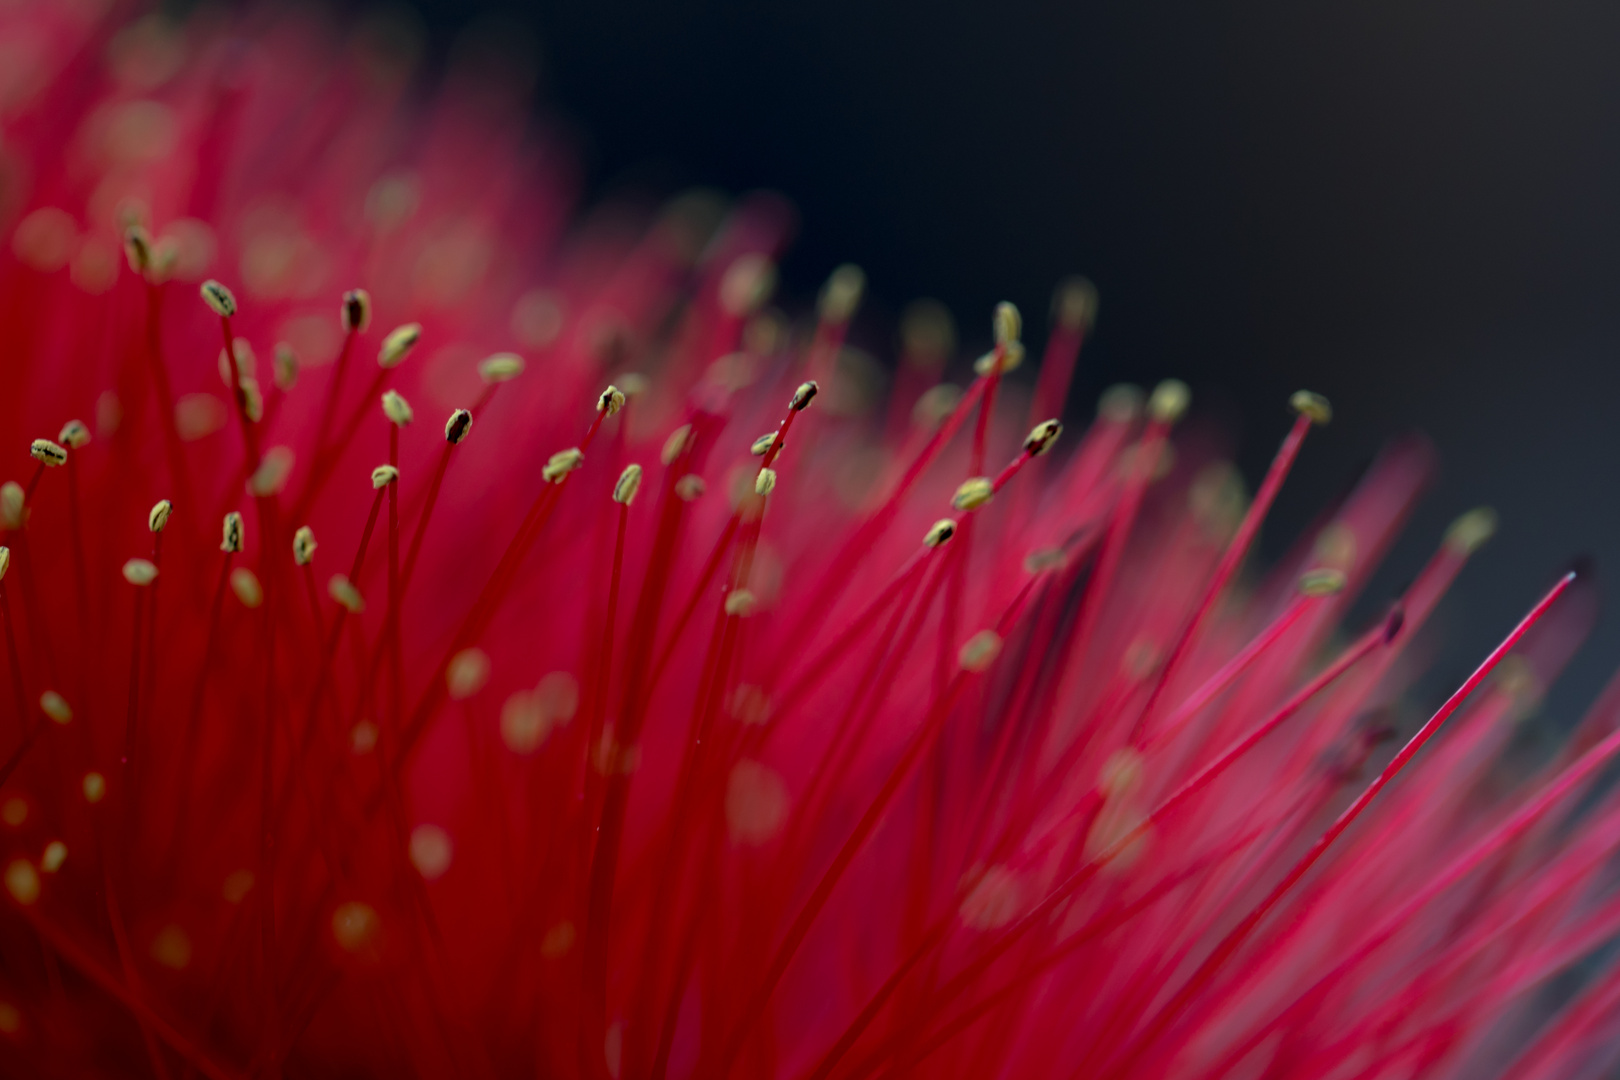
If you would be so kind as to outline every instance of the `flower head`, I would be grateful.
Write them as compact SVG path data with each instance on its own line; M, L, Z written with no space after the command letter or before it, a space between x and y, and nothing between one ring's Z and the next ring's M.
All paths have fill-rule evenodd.
M778 200L682 196L659 213L571 231L571 179L485 81L459 77L421 107L387 35L365 33L345 52L295 16L100 27L84 5L25 4L0 15L1 80L8 249L1 263L0 612L6 643L0 734L0 1044L18 1068L91 1075L113 1060L156 1074L677 1076L1170 1076L1483 1075L1502 1061L1495 1030L1534 1013L1534 990L1620 931L1606 879L1620 806L1593 781L1619 748L1620 698L1605 696L1558 759L1525 776L1499 754L1586 630L1592 597L1566 575L1426 723L1404 703L1427 619L1495 523L1482 511L1461 518L1395 605L1363 626L1345 618L1430 475L1424 444L1396 442L1276 568L1244 570L1257 530L1328 401L1301 391L1272 468L1250 498L1233 468L1175 432L1191 404L1185 384L1110 390L1089 423L1059 424L1098 298L1084 281L1061 285L1037 366L1016 306L987 313L978 362L955 364L955 329L937 304L912 310L883 418L874 367L848 346L867 280L844 265L800 316L771 305L788 218ZM1620 977L1603 973L1571 1008L1510 1047L1527 1074L1556 1075L1599 1052Z

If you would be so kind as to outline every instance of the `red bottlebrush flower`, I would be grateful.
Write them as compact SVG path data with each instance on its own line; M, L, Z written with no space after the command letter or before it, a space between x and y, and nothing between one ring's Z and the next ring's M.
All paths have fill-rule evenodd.
M6 690L0 699L0 1074L15 1075L745 1077L997 1076L1204 1077L1563 1076L1606 1060L1620 974L1603 971L1556 1016L1536 992L1620 933L1606 868L1620 834L1620 801L1595 781L1620 746L1620 692L1605 695L1559 757L1527 775L1499 763L1517 722L1586 633L1593 597L1565 575L1436 714L1416 724L1403 703L1428 616L1493 526L1487 511L1463 516L1388 615L1345 629L1345 614L1427 481L1428 450L1398 442L1275 569L1243 572L1258 527L1326 401L1302 392L1275 462L1252 499L1198 433L1171 440L1188 388L1114 389L1069 448L1057 423L1096 298L1082 282L1062 287L1034 386L1020 381L1026 328L1006 304L965 390L939 381L955 350L948 316L922 307L906 319L902 365L880 422L873 373L843 348L865 282L852 266L834 271L812 316L797 323L769 305L788 216L778 201L690 195L651 215L623 207L570 227L571 177L498 84L463 70L421 105L389 35L363 31L348 49L294 17L99 24L93 5L47 3L0 12L1 256L0 607Z

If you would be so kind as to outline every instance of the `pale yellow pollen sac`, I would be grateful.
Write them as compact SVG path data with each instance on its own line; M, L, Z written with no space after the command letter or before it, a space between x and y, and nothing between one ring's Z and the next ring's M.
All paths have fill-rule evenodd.
M236 378L246 380L256 377L257 367L256 353L249 341L242 337L233 337L232 354L236 369ZM227 357L225 349L221 347L217 359L219 375L224 386L231 387L234 381L230 361Z
M222 898L233 905L240 904L251 890L255 881L255 876L251 870L239 869L227 875L222 884L221 891Z
M576 714L579 702L578 681L567 671L553 671L542 677L534 689L513 693L504 704L500 719L500 728L503 740L512 751L519 754L530 754L541 746L553 729L565 726Z
M666 440L661 450L660 457L662 463L667 466L672 464L678 459L687 453L692 443L692 432L691 425L685 424L674 429Z
M79 449L89 444L91 440L91 433L87 425L76 419L69 421L62 427L57 440L69 449Z
M757 598L753 592L744 588L740 588L727 593L724 603L724 610L728 616L744 618L754 613L757 606Z
M811 379L799 385L790 400L790 408L795 411L804 411L819 393L819 384Z
M751 456L764 456L775 444L777 437L777 432L773 431L759 437L751 445L750 450Z
M138 558L131 558L122 566L122 574L126 581L132 585L139 587L143 587L151 585L158 575L158 567L149 560Z
M1176 423L1189 407L1191 397L1190 390L1185 383L1175 379L1168 379L1159 383L1154 389L1148 401L1147 409L1149 417L1158 424L1168 425Z
M296 530L293 540L293 552L296 565L303 566L310 564L318 545L312 529L306 525Z
M675 482L674 489L677 497L686 502L692 502L701 497L706 491L706 483L700 475L688 473L682 476Z
M370 473L371 482L374 490L383 488L398 481L400 474L398 468L390 464L384 464L376 467Z
M288 446L275 446L266 452L247 484L247 492L256 497L267 497L279 493L285 485L295 462L294 452Z
M59 840L52 840L44 847L40 861L40 869L46 873L56 873L65 863L68 853L67 845Z
M1291 395L1289 404L1294 411L1306 417L1316 426L1324 426L1330 422L1332 415L1331 405L1326 398L1319 394L1305 390L1300 390Z
M1063 431L1062 423L1055 419L1049 419L1037 425L1031 430L1023 444L1023 448L1026 454L1032 457L1041 456L1049 452Z
M1000 654L1003 644L1001 636L993 629L986 629L978 632L965 642L959 651L959 663L962 669L969 672L978 673L987 670Z
M1024 892L1022 880L1005 866L995 865L983 870L968 890L959 907L959 915L966 926L978 930L994 930L1009 924L1022 913L1024 906Z
M328 590L330 597L352 614L361 614L365 608L365 602L359 591L345 574L340 573L335 575L329 580Z
M988 504L995 495L993 483L989 478L980 476L967 479L959 486L952 499L952 507L960 511L974 511Z
M1328 567L1319 567L1306 571L1299 579L1298 588L1301 595L1314 598L1330 596L1342 591L1346 584L1346 575L1339 569Z
M171 923L160 929L153 939L150 950L151 958L160 965L174 971L180 971L189 966L192 958L192 945L189 937L179 925Z
M993 313L993 325L994 339L997 346L1005 347L1020 340L1022 323L1020 311L1012 303L1003 301L997 304Z
M1318 563L1325 566L1347 570L1354 565L1358 547L1354 531L1342 522L1333 522L1323 528L1313 544L1313 555Z
M738 686L732 695L729 704L729 713L742 724L753 726L765 725L770 719L773 713L773 707L769 698L761 687L751 684L743 684Z
M634 372L629 372L618 377L616 384L627 399L632 399L645 394L649 388L650 384L647 376Z
M770 259L763 254L751 252L737 257L726 269L721 280L718 293L722 308L731 316L741 318L752 314L768 301L777 287L777 269Z
M866 276L861 268L852 264L843 264L835 269L822 289L818 301L818 311L821 321L831 325L842 325L848 322L859 305L865 288Z
M1459 516L1447 529L1444 541L1446 548L1457 556L1468 556L1475 552L1493 536L1498 526L1498 517L1494 510L1488 507L1478 507Z
M458 445L465 440L471 429L473 418L471 412L466 409L455 409L447 420L445 427L445 438L451 445Z
M300 370L300 364L296 350L288 342L277 342L273 352L273 380L276 387L284 392L289 391L296 385Z
M48 439L40 438L32 441L30 448L30 455L48 467L55 467L65 464L67 460L67 452L64 447Z
M176 402L174 408L174 417L176 432L181 439L188 442L197 441L224 428L229 418L229 412L223 402L208 392L182 395Z
M1144 759L1141 753L1129 747L1123 747L1112 754L1104 763L1099 774L1098 789L1106 797L1112 799L1124 798L1135 794L1140 788L1144 778Z
M24 858L13 859L7 866L4 877L5 885L8 892L17 903L24 906L30 906L38 900L41 890L41 884L38 874L32 864Z
M981 356L974 363L975 375L986 377L994 373L1005 375L1021 366L1026 355L1025 348L1020 341L1012 340ZM999 368L996 361L999 356Z
M1053 299L1053 318L1059 325L1072 332L1087 331L1095 324L1098 302L1098 291L1089 279L1077 276L1065 279L1056 288Z
M763 497L768 495L774 490L777 480L776 470L769 468L761 468L755 478L754 487L755 494Z
M381 404L385 417L396 426L402 428L412 423L414 419L414 411L404 397L394 390L390 389L384 392L381 398Z
M542 477L547 483L559 484L570 474L582 465L584 456L582 451L576 447L554 453L542 470Z
M93 771L85 774L81 784L83 796L88 803L96 804L103 800L106 793L106 784L105 777L98 772Z
M223 318L229 318L237 313L237 304L233 294L226 286L214 279L208 279L201 284L199 291L202 299L215 314Z
M173 508L170 500L161 499L154 504L149 512L148 521L149 532L158 533L163 531L171 517Z
M22 527L26 516L26 494L22 486L14 481L6 481L0 488L0 525L7 529L17 529Z
M411 862L425 880L431 881L442 877L450 867L453 855L453 842L447 831L435 824L421 824L412 830L409 841L409 851Z
M244 606L250 609L257 609L263 603L263 589L256 574L248 567L236 567L231 571L229 580L233 593Z
M240 380L240 387L243 413L249 422L256 424L263 420L264 412L264 400L262 391L256 379L250 376L242 376Z
M8 547L0 546L0 580L3 580L9 568L10 558L10 552Z
M26 821L29 815L29 803L20 796L13 796L0 803L0 822L13 829L20 828Z
M1539 700L1544 688L1531 662L1521 655L1513 654L1504 659L1492 674L1496 690L1511 697L1515 703L1521 707L1531 705Z
M22 1015L16 1006L0 998L0 1033L8 1036L18 1034L22 1029Z
M1138 637L1131 641L1122 655L1120 662L1120 673L1134 681L1141 681L1156 670L1162 658L1162 650L1158 643L1148 637Z
M616 386L611 384L599 394L598 405L598 410L609 416L615 415L625 405L626 395Z
M957 522L953 519L946 518L936 521L925 534L924 541L925 546L932 548L941 546L950 540L955 534L957 527Z
M127 261L131 271L138 275L144 276L151 267L153 260L152 241L148 230L139 225L132 225L125 229L123 243Z
M559 959L569 952L575 940L576 932L572 922L562 921L548 929L542 940L541 953L544 958L551 960Z
M244 525L242 516L239 512L234 511L226 513L223 520L223 534L220 550L229 553L240 552L242 548Z
M362 901L350 901L338 905L334 910L331 921L333 937L338 946L349 953L375 959L383 932L381 921L375 909Z
M73 710L61 694L53 690L45 690L39 700L41 711L54 722L60 725L66 725L74 718Z
M417 323L407 323L396 328L385 337L379 349L378 358L379 367L387 368L397 367L419 342L422 334L422 326Z
M614 501L626 506L630 505L638 492L642 479L643 472L640 464L632 464L627 466L616 483L614 488L612 497Z
M937 300L919 299L907 305L901 316L900 331L904 362L913 367L935 371L944 365L956 348L956 332L950 310Z
M370 325L372 310L372 303L369 293L363 289L349 290L343 294L341 306L341 323L344 330L353 333L363 333Z
M469 647L456 653L447 665L445 677L449 695L452 700L464 700L473 696L486 685L491 673L491 662L489 657L481 648Z
M504 352L491 355L480 362L477 369L481 380L489 386L510 381L522 374L525 369L525 363L522 357L510 352Z
M1045 573L1059 569L1066 564L1067 558L1062 549L1053 547L1035 550L1026 555L1023 565L1026 572L1033 574Z
M912 425L926 432L936 431L959 405L963 395L961 388L951 383L940 383L923 392L918 398L912 409L911 418Z
M361 720L350 731L350 748L352 753L358 756L362 756L371 752L376 748L380 734L377 725L368 720Z
M786 820L790 804L788 788L779 774L758 760L742 759L732 769L727 782L725 806L729 836L737 846L757 846L767 843L779 833Z

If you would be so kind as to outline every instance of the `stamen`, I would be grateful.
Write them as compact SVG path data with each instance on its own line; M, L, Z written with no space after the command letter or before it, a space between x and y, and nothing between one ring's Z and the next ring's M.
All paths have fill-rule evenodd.
M65 448L47 439L40 438L33 441L30 447L30 455L47 467L55 467L67 463L67 452Z
M374 489L379 489L395 483L399 480L400 474L398 468L392 465L385 464L375 467L371 473L371 482Z
M929 529L924 538L924 545L930 548L938 547L949 541L955 534L957 527L957 521L947 518L938 521Z
M362 289L355 289L344 293L342 298L341 317L343 328L352 333L364 333L368 328L371 320L372 304L368 291Z
M412 423L414 419L414 413L407 400L395 390L391 389L384 392L381 399L382 408L385 416L395 427L403 427Z
M305 566L309 565L318 546L313 531L308 525L297 528L293 540L293 551L295 564L299 566Z
M989 503L994 497L994 489L992 481L988 477L978 476L964 481L958 488L952 499L952 507L961 511L970 512L981 508Z
M759 496L767 496L773 491L777 480L776 470L766 467L762 467L756 477L754 484L754 493Z
M584 456L582 451L577 447L561 451L552 455L542 470L542 478L549 484L559 484L571 473L582 465Z
M126 581L138 587L143 587L151 585L158 575L158 569L150 560L139 558L132 558L125 563L121 571Z
M340 573L333 576L329 582L328 590L331 597L351 614L359 614L364 611L365 603L363 598L348 576Z
M449 443L458 445L466 438L472 424L472 414L467 409L457 409L451 415L445 424L445 438Z
M510 381L521 375L525 368L524 360L518 355L511 353L496 353L479 362L478 373L483 382L489 385L493 385Z
M631 504L639 489L642 479L642 467L637 464L631 464L625 469L616 483L612 496L614 501L627 506Z
M220 550L227 553L236 553L241 551L243 538L243 518L239 512L233 511L225 515L223 521L223 535Z
M153 533L159 533L164 530L172 513L172 503L166 499L161 499L151 508L148 518L149 531Z
M618 387L610 384L600 395L598 401L598 410L610 417L621 410L625 404L626 396Z
M59 435L59 441L69 449L79 449L91 443L91 434L87 426L81 421L75 419L67 422L63 427Z
M422 332L421 324L407 323L396 328L385 337L379 350L378 363L384 370L399 366L419 342Z

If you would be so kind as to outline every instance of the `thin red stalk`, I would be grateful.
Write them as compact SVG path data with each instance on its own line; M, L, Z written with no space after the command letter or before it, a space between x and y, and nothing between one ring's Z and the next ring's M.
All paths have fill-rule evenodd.
M228 372L230 373L233 400L236 405L236 413L240 423L246 456L246 473L250 476L259 466L261 458L258 432L248 415L246 396L242 388L240 371L235 361L234 339L230 316L220 316Z
M1538 602L1505 639L1411 739L1355 801L1333 823L1258 905L1223 938L1213 951L1167 1003L1154 1014L1138 1037L1123 1051L1107 1074L1111 1077L1127 1075L1142 1055L1157 1046L1168 1028L1225 964L1265 917L1271 911L1406 764L1427 743L1450 716L1575 580L1574 572L1568 573Z
M161 350L161 315L162 286L142 277L146 301L147 351L153 383L157 396L159 421L172 478L182 506L189 508L196 505L183 446L176 425L174 396ZM194 521L189 527L196 536ZM227 354L230 358L234 367L234 355Z
M296 504L293 516L295 520L306 517L326 485L335 473L338 464L363 425L366 415L373 409L391 369L379 368L372 381L342 425L337 430L336 442L327 443L323 432L323 445L312 466L309 481Z
M1276 454L1255 496L1210 578L1202 595L1159 670L1147 700L1133 725L1131 742L1135 743L1142 735L1162 694L1170 683L1204 623L1246 555L1293 464L1312 423L1311 417L1302 412L1298 416Z
M921 727L911 738L890 774L794 919L765 972L731 1030L716 1076L729 1076L749 1036L753 1034L769 1000L831 893L879 823L893 798L942 727L955 702L975 673L963 670L953 679L945 697L936 699ZM1030 577L998 621L997 630L1003 637L1016 618L1039 574Z
M326 457L325 450L327 446L341 393L341 388L358 334L358 325L346 329L339 353L334 364L332 378L328 384L315 434L315 442L311 449L311 460L318 463ZM299 509L307 512L307 504L314 499L306 490L306 498L300 500ZM294 514L294 520L301 520L304 513ZM311 487L315 483L312 472Z

